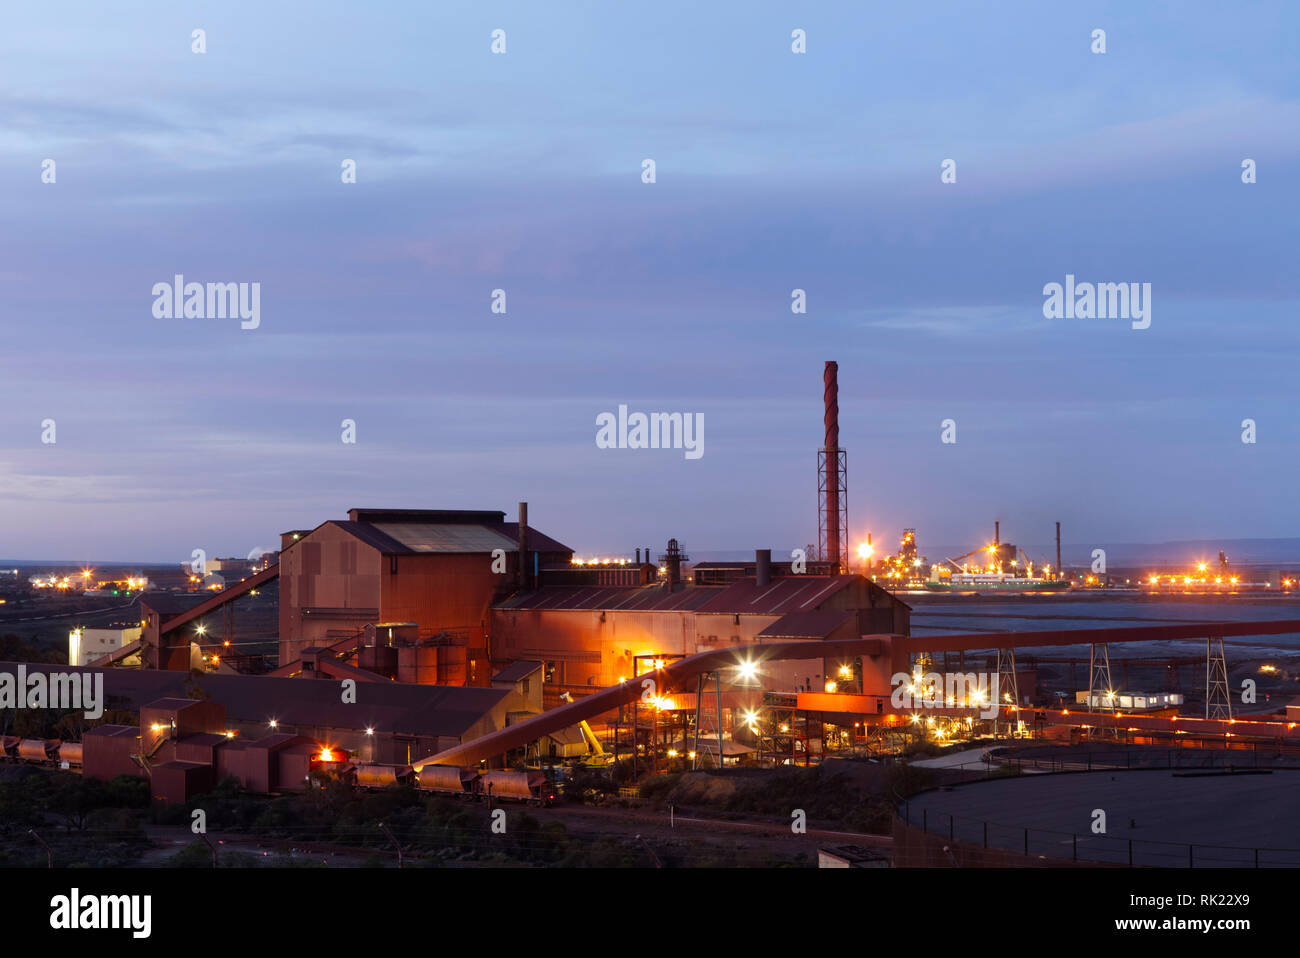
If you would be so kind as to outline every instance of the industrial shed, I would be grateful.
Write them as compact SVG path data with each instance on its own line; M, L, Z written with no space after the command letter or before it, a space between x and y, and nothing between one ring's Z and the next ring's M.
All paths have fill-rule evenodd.
M458 662L448 656L438 672L438 683L486 685L490 672L487 649L488 619L491 602L514 589L531 585L542 565L569 564L573 550L527 525L526 504L521 504L520 522L506 522L504 511L351 509L347 520L328 521L308 532L284 533L279 564L280 592L280 663L293 662L309 646L327 646L361 632L369 623L412 622L418 627L418 640L433 647L451 645L465 650Z

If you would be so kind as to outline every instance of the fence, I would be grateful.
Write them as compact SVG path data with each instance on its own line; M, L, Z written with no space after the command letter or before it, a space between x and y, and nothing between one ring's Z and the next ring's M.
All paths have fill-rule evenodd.
M1085 755L1029 757L991 755L992 762L1004 768L1029 769L1049 772L1086 771L1109 769L1300 769L1300 746L1267 744L1261 749L1254 743L1241 743L1244 747L1224 753L1220 744L1217 751L1196 752L1197 745L1189 745L1166 749L1114 750L1091 752Z
M1200 868L1227 867L1300 867L1300 849L1228 846L1203 843L1181 843L1086 834L998 823L925 808L914 808L911 799L900 799L896 809L897 817L907 825L973 849L979 848L1020 854L1025 858L1043 858L1093 864L1126 865L1132 867L1177 867ZM1093 768L1125 768L1123 765L1101 766L1094 764ZM958 788L980 787L978 783L971 783ZM1214 766L1197 765L1201 770Z

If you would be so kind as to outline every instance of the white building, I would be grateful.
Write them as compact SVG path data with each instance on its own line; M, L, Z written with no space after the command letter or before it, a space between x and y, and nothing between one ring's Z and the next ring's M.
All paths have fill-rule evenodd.
M70 632L68 654L70 666L83 666L91 664L96 660L140 639L142 630L138 627L123 629L75 629Z

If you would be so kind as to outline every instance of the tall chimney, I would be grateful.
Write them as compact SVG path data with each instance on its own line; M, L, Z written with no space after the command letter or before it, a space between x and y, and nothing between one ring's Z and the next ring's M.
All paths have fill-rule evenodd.
M771 580L771 549L763 549L761 550L756 550L756 585L760 587L769 585Z
M635 551L635 564L640 567L641 564L641 551L639 547Z
M831 563L833 573L843 572L843 555L842 538L848 531L841 526L842 496L847 492L840 487L844 458L839 443L837 362L827 361L824 368L824 446L819 456L820 521L824 554L822 559Z
M1000 545L1000 522L995 519L995 530L994 545Z
M527 502L519 502L518 532L518 550L519 584L521 590L527 590L529 586L528 554L527 545L528 517Z
M1056 572L1057 578L1062 578L1060 534L1060 521L1055 522L1056 540Z

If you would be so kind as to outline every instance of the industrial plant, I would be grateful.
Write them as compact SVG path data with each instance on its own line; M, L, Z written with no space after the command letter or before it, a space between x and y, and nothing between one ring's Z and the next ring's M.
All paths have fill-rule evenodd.
M247 560L221 559L163 591L134 575L121 582L83 570L83 595L118 586L139 602L138 626L74 629L69 637L68 670L102 680L113 714L71 738L2 737L2 761L68 771L106 782L124 777L143 780L158 807L184 805L230 781L249 795L301 795L330 781L358 790L406 788L445 798L552 806L577 772L645 784L669 773L816 767L834 761L896 762L926 747L975 750L979 769L1023 767L1026 747L1104 746L1300 750L1298 724L1280 709L1242 711L1230 694L1225 639L1300 632L1300 619L1031 631L913 635L914 602L928 593L1033 595L1083 589L1062 570L1059 522L1051 558L1003 541L997 520L990 543L932 561L920 553L915 528L905 529L896 553L876 559L869 534L854 546L849 524L847 451L839 444L838 364L825 363L823 441L817 452L818 545L775 559L771 548L756 548L750 560L693 562L682 539L586 557L532 524L526 501L512 518L497 510L359 508L280 535L279 551ZM1111 649L1168 642L1204 642L1204 656L1168 660L1162 689L1150 682L1152 661L1111 662ZM894 839L900 861L931 864L929 826L910 805L898 807ZM273 640L249 641L235 625L236 612L251 605L273 628ZM0 672L57 681L57 665L2 663ZM1041 657L1052 648L1087 648L1085 681L1070 658ZM1205 668L1202 689L1168 686L1198 660ZM1052 693L1045 676L1069 663L1067 691ZM70 580L50 573L31 582L36 589L67 590Z

